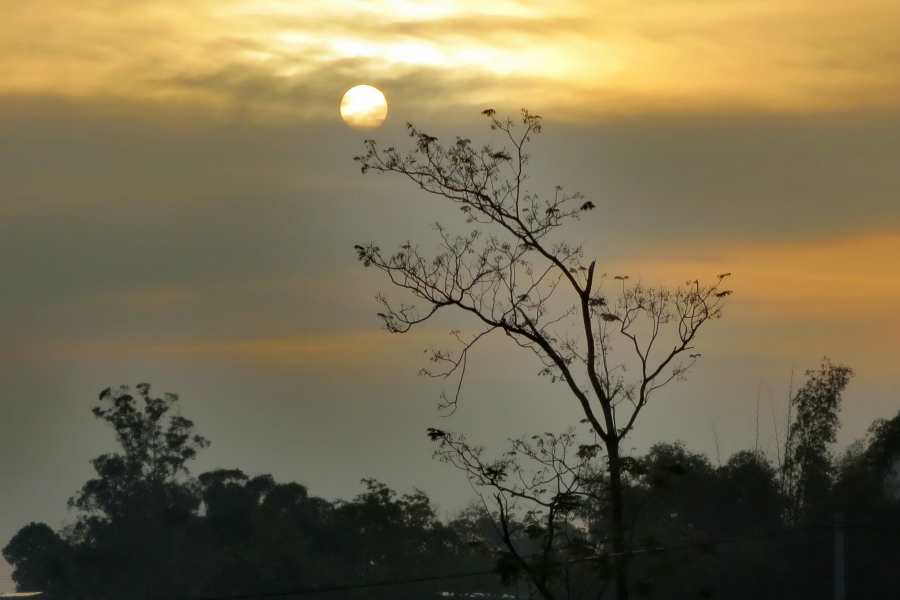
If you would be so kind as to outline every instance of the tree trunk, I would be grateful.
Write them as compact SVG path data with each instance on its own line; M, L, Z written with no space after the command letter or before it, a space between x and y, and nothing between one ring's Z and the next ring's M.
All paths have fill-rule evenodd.
M629 596L628 581L628 558L626 554L624 517L621 470L621 463L619 455L619 444L617 439L607 444L607 449L610 473L610 499L612 514L612 545L614 557L613 565L615 577L616 600L628 600Z

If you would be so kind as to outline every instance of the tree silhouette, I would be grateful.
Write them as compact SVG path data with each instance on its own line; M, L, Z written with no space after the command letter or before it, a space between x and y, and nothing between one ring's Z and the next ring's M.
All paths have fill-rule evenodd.
M608 546L611 516L608 498L609 470L595 460L603 444L582 444L570 433L513 439L513 454L492 462L455 434L432 430L449 461L470 460L464 467L471 477L486 477L479 490L500 496L493 515L477 504L447 522L439 519L432 503L421 490L402 496L375 480L363 480L365 490L349 501L329 501L311 495L303 484L277 482L270 474L248 475L238 469L218 469L192 478L169 470L162 482L126 485L128 478L107 482L123 484L109 511L96 510L57 532L41 522L23 526L3 549L3 557L10 562L18 591L41 591L47 600L168 600L263 595L331 588L349 600L488 598L520 597L522 579L527 596L548 595L569 600L608 597L616 563L599 551ZM642 456L627 456L623 489L629 548L636 549L628 568L632 592L661 600L704 597L750 600L761 597L822 598L830 593L834 535L827 521L815 521L816 516L844 513L848 597L900 597L897 536L900 532L900 415L875 421L866 436L837 456L825 445L825 483L820 494L804 497L802 527L784 532L789 497L782 493L777 466L758 451L740 450L716 467L705 455L690 452L683 443L658 443ZM807 403L810 423L838 425L833 399ZM810 371L803 403L823 389L822 370ZM117 422L133 431L147 431L138 415ZM141 404L133 398L120 409L123 415ZM533 507L534 511L511 510L507 501ZM131 472L154 473L147 465ZM111 393L102 402L116 407ZM169 430L162 418L159 436Z
M193 422L178 414L168 414L178 400L177 394L166 393L163 398L153 398L150 394L150 384L143 383L136 386L143 407L124 384L117 389L107 388L98 397L102 404L91 411L96 417L107 422L113 429L122 452L102 455L91 461L98 477L87 482L69 504L90 516L109 519L119 516L136 503L157 502L161 509L184 500L178 481L189 473L186 463L196 457L197 450L209 446L209 441L193 432Z
M458 206L469 228L464 234L453 234L439 222L434 225L440 244L432 256L410 241L388 255L373 243L355 246L360 262L384 271L394 285L410 293L412 300L392 303L379 294L384 310L379 314L388 332L403 333L448 307L473 318L480 328L471 336L455 330L459 351L433 350L430 360L436 367L422 371L433 377L459 376L454 392L442 395L442 407L456 408L470 350L490 333L502 333L519 346L532 352L540 362L540 373L566 386L605 450L611 520L610 545L613 554L623 556L627 551L623 499L623 470L628 468L620 447L654 392L674 379L683 377L700 354L691 354L698 331L709 320L719 318L724 297L732 292L719 289L724 274L712 285L701 285L696 279L674 290L628 283L628 276L617 276L622 291L611 301L600 288L605 276L597 272L595 262L584 263L582 246L555 237L558 228L596 208L579 193L568 194L559 186L545 199L525 188L528 143L541 129L541 117L522 110L520 122L497 119L493 110L484 111L493 129L503 134L511 147L474 149L469 139L457 138L453 144L443 147L435 138L408 124L415 146L406 155L392 147L379 152L373 140L366 140L366 153L357 157L363 172L396 173L405 176L419 188ZM627 564L622 559L615 561L616 595L621 600L628 598ZM631 360L619 361L611 351L618 338L630 352ZM485 481L492 485L506 476L502 473ZM413 302L425 303L422 311ZM477 467L471 475L481 477ZM549 600L552 593L540 591Z
M782 469L783 492L787 499L787 522L796 525L804 518L809 517L810 507L817 505L816 500L828 494L831 483L833 458L829 452L829 447L836 442L842 393L855 373L849 366L832 364L826 356L820 369L807 371L808 379L791 400L790 406L794 415L789 425ZM815 514L811 515L820 519L825 515Z
M67 593L73 570L71 549L62 538L47 525L43 523L31 523L20 529L3 549L2 553L7 562L14 567L12 578L16 585L17 590L26 592L37 591L49 592L53 596L59 598L68 598L72 595Z
M192 562L185 539L189 534L191 522L201 503L186 465L209 441L195 433L193 421L173 412L179 396L168 392L162 397L152 397L150 383L136 385L137 395L131 395L129 385L105 389L99 396L100 405L92 409L93 415L111 425L121 451L102 455L90 461L98 475L84 484L79 492L69 500L69 507L80 512L68 536L85 560L97 566L83 570L90 589L101 590L118 597L150 600L164 596L174 597L186 584L183 565Z
M448 593L479 593L486 598L501 597L495 580L424 581L398 589L385 586L355 589L359 584L487 570L487 559L473 552L458 532L440 521L428 497L421 491L401 496L375 480L363 480L367 490L352 500L332 502L310 495L306 487L297 483L279 483L268 474L249 476L238 469L218 469L190 478L188 464L208 442L194 432L193 422L173 411L179 398L174 394L153 398L148 384L141 384L133 396L127 386L104 390L93 414L111 425L121 450L92 459L97 474L68 503L78 511L77 521L57 532L42 522L23 526L3 549L3 555L13 566L18 591L41 591L48 600L164 600L276 593L350 585L344 597L352 599L443 598Z

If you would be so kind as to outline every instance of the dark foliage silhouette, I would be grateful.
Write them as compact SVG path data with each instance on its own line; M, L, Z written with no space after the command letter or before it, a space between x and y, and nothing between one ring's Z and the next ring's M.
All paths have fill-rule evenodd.
M166 437L175 400L155 402L146 386L139 399L154 410L144 411L123 387L102 397L98 416L111 422L123 451L93 460L98 473L69 504L78 513L74 524L57 531L42 523L25 524L3 549L3 556L14 568L13 578L19 591L41 591L48 600L166 600L273 594L312 589L351 587L332 593L351 600L530 597L548 595L567 600L614 597L615 562L603 552L612 527L606 491L610 475L606 469L590 467L598 450L567 433L514 440L515 451L546 463L547 483L534 480L521 486L546 513L530 515L502 503L492 515L476 503L449 521L441 520L424 492L399 495L380 482L364 479L365 490L349 501L331 501L311 495L305 486L223 468L191 477L186 468L195 451L208 445L180 415L175 420L178 435ZM842 513L846 524L847 599L900 597L900 416L874 422L867 436L836 455L830 433L839 426L833 393L830 400L811 403L809 422L828 424L818 450L826 462L819 494L803 496L803 522L796 524L788 507L797 497L783 485L785 461L751 450L738 451L717 466L680 443L657 443L644 456L629 456L623 490L632 594L653 599L716 598L751 600L759 597L811 600L832 596L833 550L832 514ZM795 406L809 399L810 390L843 390L851 370L827 361L791 399ZM468 472L494 478L504 468L517 477L514 462L479 462L480 448L450 449L448 460L472 460ZM433 434L445 445L466 443L461 438L435 430ZM356 586L419 578L429 580L396 585ZM582 470L568 476L560 469L561 460ZM541 485L570 485L547 494L537 493ZM440 579L445 576L492 571L486 576ZM309 594L303 597L326 599L335 595ZM118 461L122 469L104 470Z
M296 483L277 483L271 475L249 476L237 469L218 469L192 478L187 465L209 442L194 432L194 423L173 411L179 398L173 394L152 398L149 384L140 384L135 398L126 386L104 390L94 414L111 425L121 451L92 459L97 477L87 482L68 504L78 515L74 524L57 533L43 523L24 526L2 551L14 569L15 582L20 591L42 591L49 600L165 600L279 592L490 570L490 557L473 551L461 534L467 527L440 522L427 496L421 492L400 496L377 481L365 480L366 491L350 501L330 501L309 495L307 487ZM348 592L347 598L436 598L460 588L494 597L499 593L495 577L473 581L422 583L400 589L374 588Z
M458 351L434 350L430 358L435 367L422 372L433 377L458 376L453 393L442 395L442 407L455 409L470 352L485 336L498 332L537 357L540 373L565 386L580 407L601 448L607 474L605 491L610 513L607 545L612 554L621 556L629 550L623 493L627 464L621 446L655 392L673 380L683 378L700 355L692 352L700 328L719 317L728 290L720 289L725 273L709 286L694 280L674 290L628 283L628 276L615 276L622 291L611 297L602 288L605 275L584 260L582 245L561 240L558 229L597 207L578 193L568 193L558 186L545 198L526 188L529 141L542 130L541 117L522 110L520 120L498 119L493 110L483 111L508 147L474 147L469 139L458 138L447 146L409 123L408 129L415 148L405 154L392 147L379 151L374 140L366 140L366 154L357 157L363 172L402 174L420 189L460 208L465 224L465 233L454 234L441 223L435 223L437 250L429 254L410 241L387 255L374 243L355 246L359 260L386 273L392 283L411 297L394 304L379 294L384 310L380 315L388 332L403 333L447 308L474 322L475 334L454 333L459 343ZM572 512L581 495L566 482L569 469L562 456L549 457L560 494L551 498L552 485L516 485L507 477L526 468L517 458L486 464L466 442L433 429L431 435L442 443L439 456L468 471L472 482L488 487L503 528L509 529L508 517L512 502L529 503L530 528L541 541L543 557L556 550L557 520ZM545 600L553 600L548 569L528 569L516 546L506 543L510 560L524 570ZM614 561L616 598L626 600L630 592L625 558ZM547 465L537 459L537 481L544 481ZM618 340L619 354L612 353Z

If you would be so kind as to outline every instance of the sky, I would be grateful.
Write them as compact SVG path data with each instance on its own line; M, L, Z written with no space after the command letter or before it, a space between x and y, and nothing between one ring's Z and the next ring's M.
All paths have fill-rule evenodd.
M458 214L399 179L361 174L353 159L366 136L403 149L407 120L442 139L501 143L479 112L487 107L513 117L523 106L544 117L544 131L533 142L530 185L545 195L557 185L582 192L599 207L565 233L607 272L667 287L732 271L724 318L705 327L696 348L704 355L687 380L668 387L642 415L632 440L636 453L655 442L680 440L718 460L755 443L759 405L761 444L770 451L790 390L827 356L856 370L845 396L841 445L863 435L874 418L891 417L900 409L900 313L900 120L900 5L890 1L784 0L495 1L305 0L6 0L0 8L0 333L0 544L31 520L59 527L74 520L64 503L92 474L89 459L115 448L111 432L89 414L102 388L150 381L155 392L179 392L181 409L211 441L192 471L229 467L303 483L323 498L350 498L361 490L360 477L376 477L401 492L424 488L448 517L474 497L462 474L432 460L426 427L458 430L499 453L506 438L564 429L582 417L570 396L539 377L534 359L498 338L483 345L471 367L459 411L447 418L435 409L443 383L418 377L428 347L442 345L460 324L450 315L402 337L380 330L375 295L392 291L380 274L357 263L352 245L375 240L385 249L410 239L430 243L434 220L463 231ZM359 83L375 86L387 96L389 113L382 127L364 133L345 126L338 111L343 93ZM2 570L0 591L10 591L9 571Z

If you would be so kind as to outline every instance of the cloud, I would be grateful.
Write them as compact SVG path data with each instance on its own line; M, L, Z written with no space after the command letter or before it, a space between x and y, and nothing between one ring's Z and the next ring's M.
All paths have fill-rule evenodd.
M760 356L810 356L833 354L887 378L895 378L896 340L900 334L900 325L896 318L896 308L900 300L900 235L890 232L871 232L866 234L791 242L710 240L692 244L676 244L648 249L644 256L615 267L648 285L676 285L689 278L711 283L717 273L733 272L726 284L735 294L728 299L723 323L710 327L712 343L703 345L728 354L752 354ZM653 260L653 254L667 258Z
M138 360L151 363L171 361L186 361L195 366L205 364L236 365L240 368L263 369L286 369L303 368L352 370L358 372L409 365L405 362L409 356L421 355L421 348L434 336L434 332L392 337L382 330L342 334L313 336L293 336L223 340L207 339L184 340L160 343L148 342L85 342L58 344L51 351L53 355L67 359L83 360L92 359Z
M775 356L815 356L838 352L886 377L893 376L894 341L900 333L895 313L900 297L900 235L878 232L848 237L794 242L744 241L724 245L715 240L646 249L645 253L631 260L605 264L609 274L627 274L647 285L677 286L689 277L708 283L719 273L734 272L725 285L736 293L728 299L723 323L709 326L700 349L713 354ZM103 339L54 343L52 353L69 358L137 358L143 360L187 360L194 362L236 363L257 368L334 368L395 369L402 362L421 355L422 349L446 340L445 330L428 328L393 337L382 331L361 330L358 325L350 330L333 333L319 332L237 336L223 338L221 334L196 330L186 336L173 332L135 342ZM200 300L182 288L155 288L145 291L129 291L114 296L110 303L127 305L128 311L175 310ZM606 281L607 294L614 295L617 282ZM302 286L309 292L309 281Z
M665 249L666 260L638 259L629 267L638 268L650 278L675 273L704 273L734 271L735 275L729 282L747 300L769 308L779 306L778 310L757 313L768 318L779 315L790 320L800 315L820 317L835 310L834 303L847 303L858 308L891 305L900 299L900 235L887 232L873 232L854 236L789 242L740 241L724 243L720 240L709 240L696 244L671 245Z
M900 54L895 49L899 8L896 3L868 0L850 5L834 0L813 4L800 0L775 3L758 0L639 2L477 2L466 0L422 3L402 0L305 2L301 4L272 0L105 2L98 0L73 4L59 0L7 3L0 28L0 98L55 98L99 112L142 116L191 114L191 118L258 121L281 124L331 118L345 89L361 82L387 87L406 79L421 84L415 97L395 98L425 112L491 100L516 105L526 96L530 106L560 110L576 121L604 115L658 112L748 112L817 113L833 111L896 110L900 99Z

